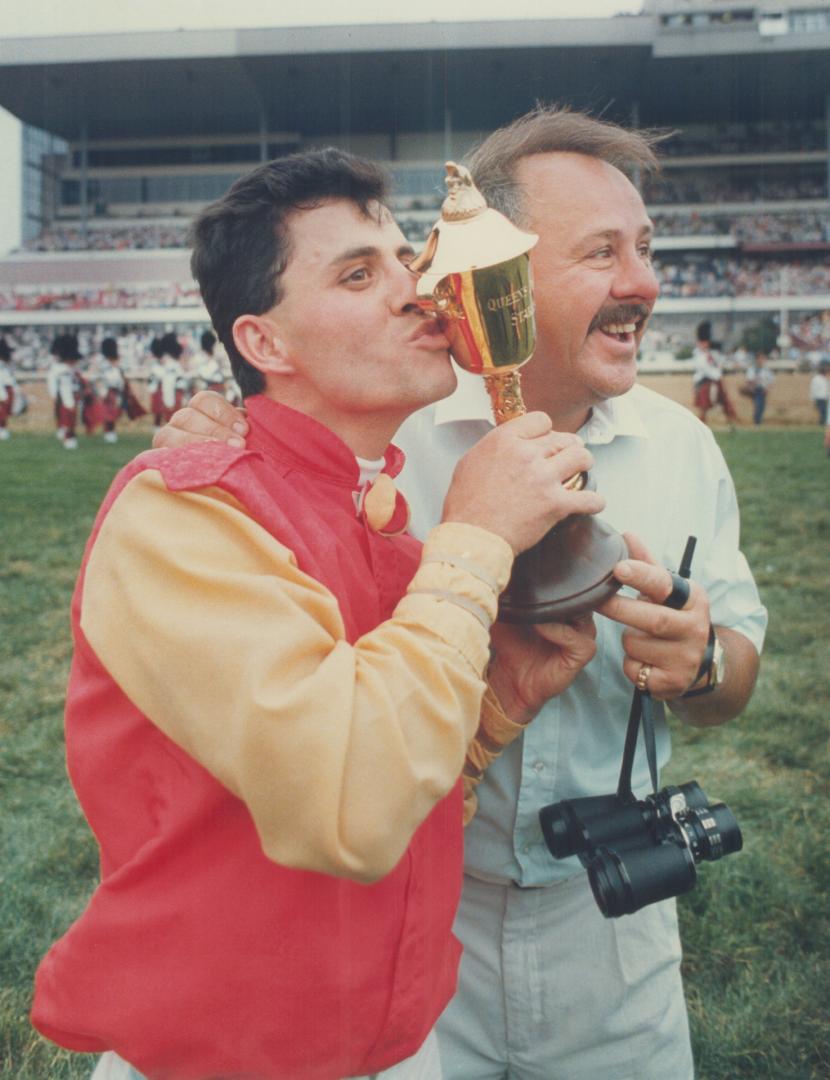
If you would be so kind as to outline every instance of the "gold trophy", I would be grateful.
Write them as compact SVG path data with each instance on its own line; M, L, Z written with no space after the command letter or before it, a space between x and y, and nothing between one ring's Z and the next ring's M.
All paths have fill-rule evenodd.
M520 389L520 367L531 358L537 341L529 253L539 237L520 230L487 204L465 168L448 161L446 180L448 192L440 216L418 258L410 266L419 276L417 291L420 307L439 316L456 362L465 370L483 375L497 425L526 413ZM507 622L526 623L569 620L594 609L621 587L612 572L615 564L629 553L620 534L591 515L573 515L556 525L540 542L517 557L508 586L500 600L500 617ZM578 490L590 482L587 474L579 473L565 484Z

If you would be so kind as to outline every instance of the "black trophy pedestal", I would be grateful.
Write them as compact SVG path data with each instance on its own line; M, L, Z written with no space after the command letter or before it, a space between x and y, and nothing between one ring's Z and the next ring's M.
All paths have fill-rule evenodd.
M511 623L536 623L554 621L567 621L593 610L619 590L620 584L613 576L612 571L617 562L629 555L622 534L590 515L572 515L557 525L532 548L519 555L515 561L511 578L500 600L499 619Z

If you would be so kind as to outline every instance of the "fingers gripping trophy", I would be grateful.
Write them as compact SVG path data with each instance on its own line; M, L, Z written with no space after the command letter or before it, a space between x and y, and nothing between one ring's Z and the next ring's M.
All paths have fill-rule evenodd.
M424 250L410 266L420 276L417 288L419 306L440 316L454 359L464 370L483 376L497 425L526 413L520 386L520 367L532 357L537 341L529 253L539 237L521 230L487 204L465 168L448 161L446 180L448 194ZM628 554L622 535L591 515L573 515L556 525L539 543L516 558L511 580L501 598L500 619L516 623L566 621L595 609L621 587L612 572L616 563ZM591 483L587 474L579 473L566 483L577 490ZM506 477L506 494L516 478Z

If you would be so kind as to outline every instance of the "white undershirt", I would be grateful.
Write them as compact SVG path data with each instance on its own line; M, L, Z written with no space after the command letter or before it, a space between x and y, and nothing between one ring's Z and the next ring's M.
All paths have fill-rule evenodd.
M382 457L375 460L364 459L356 456L356 460L360 469L360 473L358 481L358 489L362 489L366 484L374 481L381 472L385 464L385 458Z

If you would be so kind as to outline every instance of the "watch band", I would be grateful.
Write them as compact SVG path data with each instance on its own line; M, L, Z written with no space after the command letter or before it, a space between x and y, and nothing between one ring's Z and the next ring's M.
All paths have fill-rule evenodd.
M712 678L717 640L715 633L714 626L710 623L709 635L700 666L692 684L693 688L703 677L707 675L707 682L702 688L690 689L681 695L681 699L688 699L713 692L718 684L718 680Z

